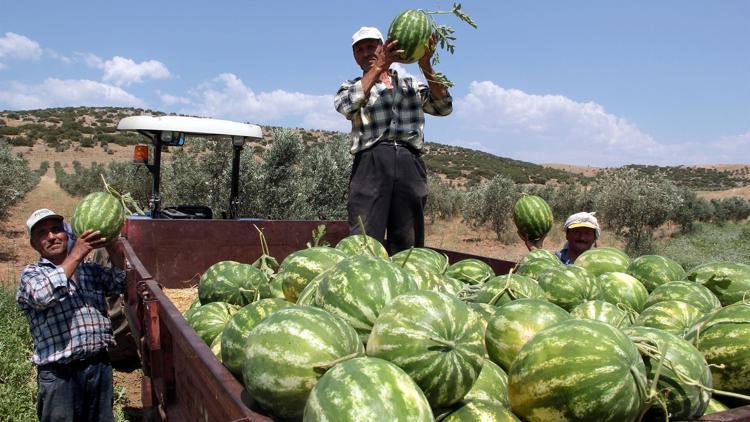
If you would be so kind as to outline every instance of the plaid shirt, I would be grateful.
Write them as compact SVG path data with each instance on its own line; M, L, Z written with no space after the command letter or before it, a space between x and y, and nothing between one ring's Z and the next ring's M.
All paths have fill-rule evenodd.
M396 71L390 70L394 87L391 91L379 80L371 89L369 97L365 97L361 82L361 77L343 83L336 94L334 102L336 110L352 122L352 130L350 136L352 142L351 153L355 154L372 146L382 140L394 140L407 142L419 151L423 145L424 113L441 116L446 116L452 112L452 99L449 95L439 101L432 97L428 86L409 77L399 78Z
M74 360L87 358L103 350L109 345L114 343L106 300L106 296L122 293L125 287L125 271L115 268L108 268L92 262L80 262L71 280L67 278L62 267L57 266L48 260L40 257L39 261L25 267L22 272L16 299L28 319L34 343L34 352L31 360L36 366L51 363L67 363Z

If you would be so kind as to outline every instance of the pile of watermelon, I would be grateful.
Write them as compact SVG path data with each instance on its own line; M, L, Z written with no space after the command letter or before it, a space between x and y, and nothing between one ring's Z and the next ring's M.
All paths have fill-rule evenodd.
M414 248L389 257L379 243L365 235L353 235L333 247L316 246L294 252L283 260L275 273L267 273L247 264L229 261L217 262L200 278L199 297L184 317L267 415L281 420L494 421L598 421L689 420L710 412L746 404L741 397L750 393L750 265L713 261L687 271L670 258L651 254L632 259L616 248L595 248L578 257L577 265L565 266L549 251L536 250L528 254L510 274L496 275L488 264L474 258L451 263L446 256L428 248Z

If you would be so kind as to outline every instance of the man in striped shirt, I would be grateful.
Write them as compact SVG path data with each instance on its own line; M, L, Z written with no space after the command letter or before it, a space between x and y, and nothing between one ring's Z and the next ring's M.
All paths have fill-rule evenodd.
M426 85L410 77L403 77L389 67L398 61L403 52L393 40L384 41L377 28L363 27L352 36L352 49L355 61L363 71L362 76L342 83L335 97L335 109L351 121L351 149L354 159L349 188L348 209L349 226L351 234L360 233L359 218L363 221L366 233L383 243L390 254L415 246L424 246L424 208L427 192L426 169L420 156L424 141L424 113L444 117L452 112L452 100L446 87L435 80L435 73L430 62L434 49L428 49L418 63L427 83Z
M107 353L107 347L113 344L111 324L107 316L106 296L124 292L125 275L122 255L117 253L114 240L101 238L99 232L88 230L75 240L72 248L68 248L68 238L62 216L48 209L34 211L26 222L31 245L40 255L39 260L25 267L22 271L16 299L29 322L34 344L34 351L31 360L37 367L38 398L37 411L40 421L113 421L113 392L112 369ZM104 246L112 258L112 268L83 260L93 250Z

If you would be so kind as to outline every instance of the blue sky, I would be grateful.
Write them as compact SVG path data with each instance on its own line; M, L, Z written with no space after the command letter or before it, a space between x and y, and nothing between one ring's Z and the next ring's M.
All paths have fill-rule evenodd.
M454 113L446 118L427 118L425 136L428 141L463 146L529 162L613 166L633 163L666 165L750 162L750 0L579 1L464 1L462 7L480 26L476 31L449 14L436 17L439 23L453 26L457 38L455 55L443 52L436 68L453 80ZM361 26L379 26L384 33L393 17L408 7L448 11L453 2L252 1L133 1L128 2L86 1L3 1L0 16L0 110L19 110L66 106L130 106L271 125L349 132L349 123L333 109L333 96L341 82L362 73L351 58L350 35ZM399 65L399 71L421 76L416 65Z

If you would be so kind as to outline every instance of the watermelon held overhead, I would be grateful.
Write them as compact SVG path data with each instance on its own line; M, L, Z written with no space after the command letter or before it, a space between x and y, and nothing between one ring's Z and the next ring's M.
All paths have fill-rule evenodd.
M421 59L432 45L430 39L433 35L437 45L452 54L455 47L452 43L455 39L453 29L444 25L438 25L431 15L451 13L474 28L477 27L473 20L461 10L461 4L455 2L450 12L440 11L427 11L419 9L410 9L401 13L391 22L388 32L388 40L398 40L397 49L404 51L400 61L404 63L414 63ZM442 73L433 73L434 80L429 82L437 82L448 88L454 85ZM440 62L439 55L436 51L432 56L431 64Z
M524 236L530 240L536 240L540 239L548 234L553 224L553 217L551 209L546 201L539 196L523 194L515 203L512 214L513 220L519 232Z
M78 237L87 230L99 230L102 238L112 240L117 238L124 223L125 215L125 210L120 199L113 195L107 192L93 192L84 197L76 206L73 213L72 222L73 233Z

